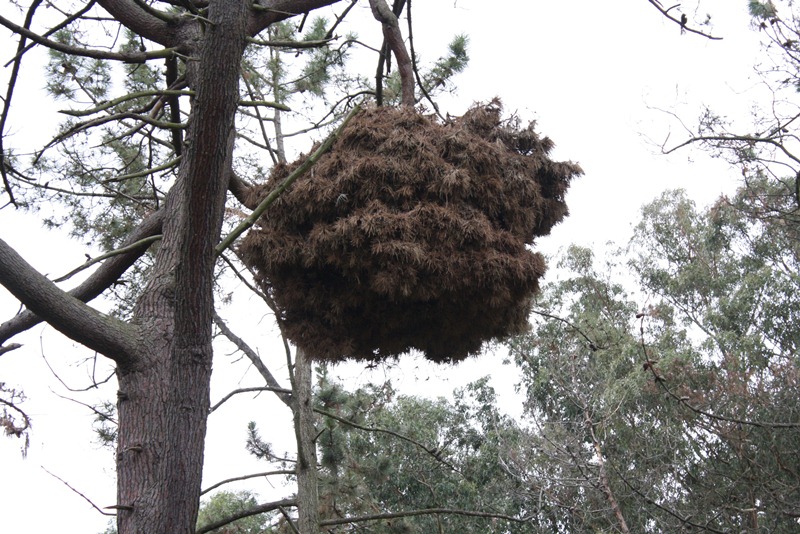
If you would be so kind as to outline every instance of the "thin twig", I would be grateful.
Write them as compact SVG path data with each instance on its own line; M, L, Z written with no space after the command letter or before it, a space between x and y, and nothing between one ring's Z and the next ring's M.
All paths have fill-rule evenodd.
M209 413L213 412L221 406L225 402L237 394L252 392L257 392L268 391L278 393L278 397L291 396L292 391L288 389L278 387L262 386L256 387L240 388L232 391L215 404L209 409Z
M296 501L293 499L284 499L284 500L261 504L247 510L242 511L222 519L198 528L195 534L204 534L243 518L261 514L281 508L281 507L296 506Z
M266 210L278 197L281 193L287 189L290 185L314 166L323 154L328 151L348 123L360 110L361 106L357 104L348 114L337 129L333 131L312 155L294 171L274 190L265 198L253 212L217 245L216 250L217 256L233 244L234 241L248 229L254 225L259 218Z
M8 345L2 346L0 346L0 355L1 355L7 352L18 349L18 348L22 347L22 345L18 343L13 343Z
M277 470L251 474L242 476L229 478L216 483L201 491L201 496L223 485L233 482L251 479L254 478L281 475L294 475L296 471L294 470Z
M679 6L681 4L677 4L665 9L658 0L647 0L668 19L678 24L682 31L688 31L712 40L722 40L722 37L716 37L698 30L693 29L688 27L685 23L686 22L668 13L673 9Z
M520 518L498 513L442 508L432 508L400 512L384 513L353 517L347 517L339 519L324 520L320 522L320 526L329 526L390 519L423 515L440 514L457 515L473 517L480 517L490 519L500 519L520 523L528 522L533 516L524 517Z
M564 318L541 311L537 310L532 310L532 313L542 316L547 318L554 319L563 323L575 331L585 339L589 344L589 348L594 351L604 348L597 345L579 328L575 325Z
M65 275L54 280L54 282L61 282L66 280L91 266L111 257L131 252L145 245L149 246L151 244L162 239L162 235L159 234L145 238L122 248L113 250L100 256L89 260L82 265L74 269Z
M793 428L800 428L800 423L772 422L754 421L719 415L702 409L692 405L686 397L682 397L676 394L667 386L665 378L656 370L656 362L650 358L644 339L643 317L640 317L640 345L645 358L644 369L652 374L654 380L664 391L671 398L695 413L707 418L719 421L762 428L774 428L778 429Z
M92 502L88 497L76 489L64 480L51 472L42 466L40 467L50 475L58 480L68 487L68 488L88 502L89 504L104 516L116 516L116 514L104 511Z
M442 458L442 449L438 447L430 448L415 440L409 437L394 431L388 429L361 425L332 413L318 408L314 408L314 412L327 417L331 418L344 424L360 430L371 432L384 433L390 435L407 442L415 446L420 448L437 460L455 472L461 473L456 467Z
M253 365L259 372L272 391L278 392L278 396L283 403L290 407L292 406L291 390L282 389L279 383L272 374L263 362L258 354L241 338L234 334L215 310L213 320L215 324L226 337L240 350L246 355Z

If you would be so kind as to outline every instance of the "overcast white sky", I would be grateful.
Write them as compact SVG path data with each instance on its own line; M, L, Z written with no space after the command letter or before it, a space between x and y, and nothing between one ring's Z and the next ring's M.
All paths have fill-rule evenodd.
M567 198L572 215L540 244L550 254L571 243L600 246L610 240L625 244L637 219L639 207L667 188L683 187L702 205L736 186L736 175L727 166L700 153L685 151L669 157L660 155L658 146L670 132L672 144L684 139L677 123L655 108L675 110L691 123L704 103L730 116L745 115L762 90L752 68L758 52L757 34L749 30L745 1L702 0L702 11L694 11L695 1L683 3L690 19L704 20L706 12L712 15L713 33L725 39L713 42L694 35L681 35L677 26L663 19L645 0L600 3L595 0L541 1L419 0L413 3L417 51L430 61L439 56L454 33L470 35L470 68L457 78L458 94L440 101L443 110L458 116L473 101L486 101L499 94L508 110L537 121L539 131L556 141L555 158L579 161L587 174L574 184ZM40 326L15 340L26 346L0 357L0 381L24 388L30 399L25 405L34 421L29 458L21 460L18 441L0 438L0 513L5 532L95 533L105 529L106 519L41 468L50 469L103 507L114 503L113 452L97 447L90 429L92 414L77 403L59 400L57 395L71 396L90 403L114 393L107 391L100 396L70 394L46 367L43 354L72 387L85 386L89 352ZM211 415L205 480L207 485L224 478L264 469L243 452L245 422L256 418L265 434L289 448L292 432L288 410L266 396L257 400L242 397ZM0 211L0 235L41 271L56 276L83 262L86 246L42 229L35 216L19 214L8 208ZM392 376L401 392L447 393L451 388L492 371L509 383L509 371L489 356L452 367L433 368L409 357ZM17 139L42 139L52 129L54 108L42 91L43 75L30 65L26 68L11 129ZM249 297L239 297L223 312L234 329L265 354L277 376L286 376L274 328L257 301ZM233 386L258 384L257 376L223 346L216 361L212 402ZM15 314L18 304L0 288L0 322ZM361 15L367 25L353 28L365 38L379 34L377 23ZM10 54L8 32L0 29L4 63ZM383 380L381 371L360 374L360 380ZM0 0L4 17L16 13L8 0ZM4 92L9 69L2 70Z

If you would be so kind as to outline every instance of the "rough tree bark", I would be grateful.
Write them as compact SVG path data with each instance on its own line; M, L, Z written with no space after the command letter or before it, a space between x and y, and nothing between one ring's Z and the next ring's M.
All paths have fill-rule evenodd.
M119 429L117 463L119 532L193 532L198 510L212 360L213 271L227 188L227 170L231 165L235 114L238 100L239 65L244 50L249 7L246 0L210 3L205 34L197 36L199 44L187 73L196 95L187 133L185 159L167 206L163 241L157 257L154 275L134 311L134 321L146 336L150 348L136 365L119 368Z

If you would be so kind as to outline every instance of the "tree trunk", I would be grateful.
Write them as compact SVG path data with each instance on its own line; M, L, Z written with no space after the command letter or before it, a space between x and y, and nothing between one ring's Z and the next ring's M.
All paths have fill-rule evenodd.
M588 409L584 411L585 424L590 434L598 463L600 487L605 494L611 508L617 520L619 531L625 534L629 534L630 531L619 503L616 498L607 475L603 452L600 444L594 432L594 423L590 415Z
M197 37L197 48L192 51L186 76L196 92L177 183L167 201L163 242L156 259L153 276L136 307L133 318L148 346L145 356L133 366L119 367L119 428L117 462L118 488L118 534L189 534L195 530L200 493L212 357L212 329L215 246L219 239L227 186L227 178L232 158L234 120L238 99L239 67L245 44L248 3L244 0L211 1L208 16L211 21Z
M302 349L298 348L295 361L294 384L294 418L298 452L296 471L298 488L297 495L298 519L298 529L301 534L318 534L320 520L317 470L316 437L312 399L312 362Z

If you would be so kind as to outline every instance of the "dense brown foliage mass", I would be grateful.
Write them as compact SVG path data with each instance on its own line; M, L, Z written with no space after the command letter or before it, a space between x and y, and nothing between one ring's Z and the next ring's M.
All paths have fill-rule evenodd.
M563 197L571 179L582 172L578 164L554 162L547 157L554 143L535 134L532 124L520 129L517 119L502 120L499 101L471 108L464 116L443 122L408 109L378 108L363 111L348 125L329 153L306 175L285 192L242 242L240 253L278 305L287 335L317 359L333 361L349 358L375 360L396 356L415 347L433 361L457 361L479 351L484 341L519 332L526 328L531 299L546 268L542 256L527 249L537 236L545 235L568 213ZM275 167L267 183L254 189L252 194L263 199L300 163Z

